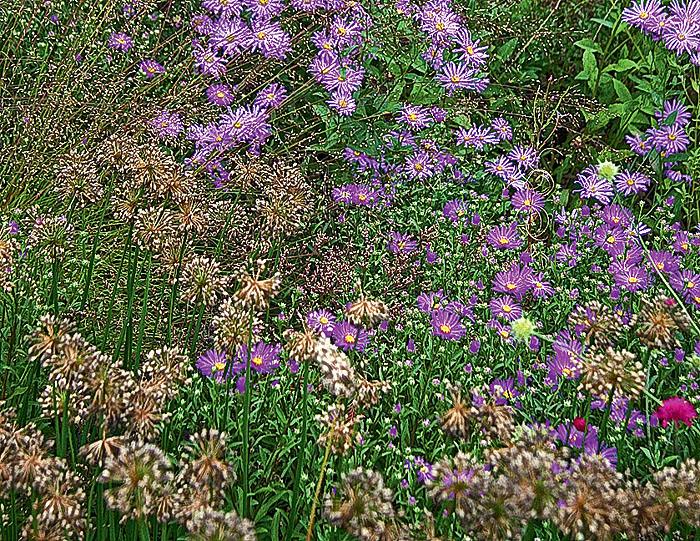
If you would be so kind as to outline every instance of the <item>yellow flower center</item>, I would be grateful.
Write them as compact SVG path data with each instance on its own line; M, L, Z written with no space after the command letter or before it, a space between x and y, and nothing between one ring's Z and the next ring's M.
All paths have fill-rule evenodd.
M126 43L124 39L124 38L119 37L121 38L116 39L118 40L116 41L120 44L124 45Z
M355 336L351 334L346 334L344 337L346 343L351 343L349 344L355 343Z
M510 306L506 305L503 306L503 310L505 313L509 313L513 310L512 309Z
M509 332L505 330L500 330L499 333L503 338L508 338L509 334Z
M337 29L337 33L342 36L345 36L347 32L347 31L344 27L340 27Z
M419 163L415 163L417 164L414 164L414 169L419 172L423 170L423 165Z
M263 360L261 357L257 356L253 358L252 357L251 362L257 366L261 366L263 364Z
M683 251L687 251L689 247L689 244L687 243L682 243L680 246Z
M690 281L687 284L687 289L693 289L695 286L694 282Z
M341 108L347 107L348 104L346 100L345 99L341 99L339 103L340 107L343 107Z
M466 51L469 55L473 55L474 53L473 47L471 46L467 46Z
M367 198L368 197L364 194L360 194L358 197L359 200L361 201L365 201Z
M629 277L628 282L632 284L637 283L640 281L635 277L631 276L633 277Z
M562 374L565 376L569 377L572 373L571 369L567 368L569 367L564 367L562 370Z
M629 179L627 182L627 183L629 186L633 186L634 185L634 181L633 179Z
M669 140L673 141L674 140L676 139L676 135L672 133L668 135Z
M516 284L511 283L507 283L509 284L506 284L506 288L511 291L517 288Z
M216 94L217 97L220 98L224 98L225 95L224 92L220 91L219 90Z
M242 123L239 121L238 121L234 123L234 127L236 128L240 128L242 127Z
M445 25L439 22L435 24L435 27L437 31L444 31L445 29Z
M324 325L328 324L329 320L325 317L324 318L323 316L319 318L319 322Z
M610 235L606 240L609 244L614 244L615 240L614 236Z
M225 366L225 363L221 362L215 362L213 366L215 370L216 371L220 371L224 370Z
M444 334L449 334L451 331L451 327L448 325L444 324L440 326L440 331Z
M331 44L327 43L324 43L323 48L329 50L332 48Z
M499 243L502 245L506 245L509 244L509 239L505 237L503 237L499 239Z
M454 83L458 83L460 81L459 77L455 75L456 76L452 76L450 80Z
M155 68L151 67L148 67L147 70L149 73L153 73L155 72Z
M258 32L257 35L258 38L262 40L263 39L267 36L266 35L264 32Z
M663 270L664 268L664 264L662 263L657 263L657 265L656 265L659 270Z
M512 391L506 390L502 392L502 396L508 399L512 399L513 397Z
M418 117L416 113L411 113L408 115L408 119L411 121L416 121Z
M677 37L679 41L681 41L685 40L686 36L683 34L678 34Z
M646 12L641 12L639 15L640 18L643 19L647 19L649 16L650 15Z
M524 206L531 206L532 203L530 199L527 199L523 202Z

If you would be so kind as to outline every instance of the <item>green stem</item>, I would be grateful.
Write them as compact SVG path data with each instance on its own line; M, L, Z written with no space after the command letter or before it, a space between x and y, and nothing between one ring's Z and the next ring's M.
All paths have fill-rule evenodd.
M329 461L331 445L333 438L329 437L326 446L324 458L322 463L318 481L316 485L315 492L309 519L309 525L308 527L306 541L311 541L312 533L316 510L322 486L325 474L326 467Z

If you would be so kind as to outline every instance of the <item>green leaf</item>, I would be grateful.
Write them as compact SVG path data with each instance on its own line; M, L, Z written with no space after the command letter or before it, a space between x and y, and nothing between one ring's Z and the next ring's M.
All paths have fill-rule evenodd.
M622 72L637 68L637 63L631 60L626 58L622 58L616 63L610 65L606 67L603 71L609 71Z
M574 45L583 49L586 51L590 51L595 52L602 53L602 48L596 42L589 38L584 38L574 43Z
M632 97L629 91L625 85L617 79L613 79L613 85L616 93L621 102L626 102L631 101Z
M584 80L587 80L590 87L592 91L597 81L598 75L598 70L597 63L596 59L594 55L590 50L585 50L583 56L583 68Z

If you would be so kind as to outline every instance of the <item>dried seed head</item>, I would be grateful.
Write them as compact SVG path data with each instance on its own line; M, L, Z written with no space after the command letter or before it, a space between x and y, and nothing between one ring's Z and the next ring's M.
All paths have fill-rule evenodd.
M658 295L651 300L647 298L643 299L643 307L636 319L637 335L644 344L653 348L670 349L681 346L676 336L676 332L688 332L691 322L687 314L676 301L663 295Z
M246 310L230 298L223 301L219 306L219 314L212 319L215 335L214 340L215 348L219 351L235 352L241 344L256 343L260 339L258 329L262 323L258 317L253 312Z
M593 344L604 347L611 346L616 342L620 335L623 325L621 317L604 305L597 301L592 301L583 306L578 306L569 317L569 322L574 325L577 332L584 337L584 342L586 345Z
M324 503L324 516L332 525L339 526L345 529L353 536L363 540L385 539L385 533L391 526L396 516L392 503L393 494L390 489L384 486L384 479L380 473L360 467L352 470L343 476L339 489L334 496L326 495Z
M634 399L640 396L646 384L646 374L641 363L635 360L635 355L627 350L616 351L609 346L605 351L591 353L585 358L578 357L575 361L580 371L579 387L595 396L606 397L612 392L620 393Z

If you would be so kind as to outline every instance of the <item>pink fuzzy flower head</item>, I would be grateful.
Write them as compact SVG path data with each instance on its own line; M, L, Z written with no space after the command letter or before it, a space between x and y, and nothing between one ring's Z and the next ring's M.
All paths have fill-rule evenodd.
M677 426L680 421L691 427L691 420L697 417L697 413L694 406L690 403L683 399L678 397L674 397L669 399L664 400L662 405L657 409L656 414L657 418L661 421L663 427L667 426L669 422L675 421Z

